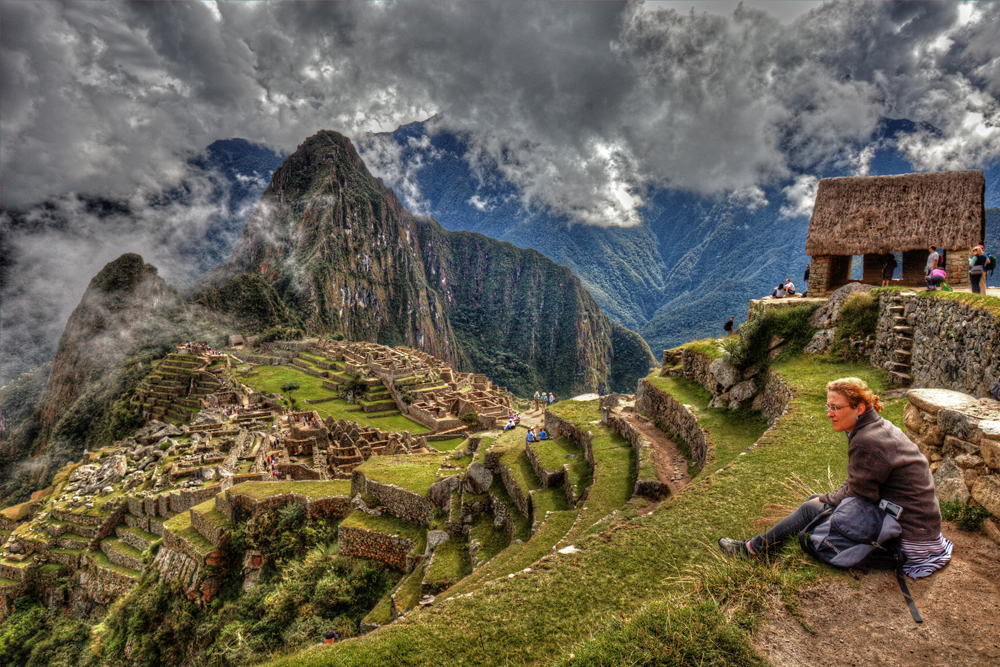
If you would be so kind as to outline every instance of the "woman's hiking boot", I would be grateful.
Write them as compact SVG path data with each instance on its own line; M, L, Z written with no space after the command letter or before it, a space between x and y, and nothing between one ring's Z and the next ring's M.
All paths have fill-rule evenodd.
M718 544L722 552L728 556L742 558L751 558L755 556L748 550L747 542L725 537L719 539Z

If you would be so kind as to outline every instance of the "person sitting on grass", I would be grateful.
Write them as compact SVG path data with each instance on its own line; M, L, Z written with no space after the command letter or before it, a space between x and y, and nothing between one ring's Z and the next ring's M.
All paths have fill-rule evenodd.
M538 438L540 441L548 439L546 431L542 429L539 434Z
M719 547L726 555L761 558L775 553L787 537L796 535L827 507L835 507L846 498L857 497L877 505L883 498L903 508L898 520L902 530L901 552L908 558L903 571L913 579L927 576L949 563L954 545L941 534L941 516L933 478L926 458L901 430L877 414L883 409L879 399L862 379L847 377L827 384L827 415L835 432L847 432L848 442L847 479L836 492L812 496L797 509L769 530L745 542L726 537L719 539Z
M535 440L533 429L533 428L528 430L526 437L526 442L534 442Z

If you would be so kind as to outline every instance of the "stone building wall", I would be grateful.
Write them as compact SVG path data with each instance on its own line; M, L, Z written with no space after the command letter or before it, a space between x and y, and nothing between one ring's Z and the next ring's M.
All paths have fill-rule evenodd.
M415 548L416 543L407 538L380 533L359 528L340 526L338 530L338 547L339 555L363 559L370 559L384 562L405 572L409 572L413 561L406 556Z
M916 296L896 296L890 293L881 293L879 297L880 314L876 334L876 341L871 356L871 365L888 370L896 349L905 349L904 335L893 331L895 314L888 311L891 306L902 305L907 323L913 330L913 341L910 359L910 373L913 387L941 387L981 397L990 396L989 390L1000 375L1000 328L997 317L987 311L957 301Z
M380 504L383 509L398 518L411 523L425 526L429 524L434 507L430 500L412 491L390 484L383 484L369 479L356 469L352 476L351 493L352 497L361 494L368 493L378 498Z
M707 463L710 446L704 430L698 426L696 415L686 406L681 404L669 394L658 389L644 378L639 381L636 394L635 412L649 415L652 418L661 422L680 436L689 446L693 460L702 468Z

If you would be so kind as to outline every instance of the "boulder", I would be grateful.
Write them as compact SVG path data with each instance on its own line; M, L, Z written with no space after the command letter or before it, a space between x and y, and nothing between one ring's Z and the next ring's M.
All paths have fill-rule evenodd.
M936 415L942 409L960 411L976 408L980 405L980 400L961 392L936 388L910 389L906 394L907 400L917 408L932 415Z
M835 328L828 328L816 332L804 349L804 352L813 354L822 352L829 348L834 339Z
M988 467L995 470L1000 469L1000 442L985 437L980 439L980 455Z
M465 487L468 492L475 494L481 494L486 492L492 483L493 475L482 463L476 462L469 466L465 478Z
M721 358L712 361L709 366L708 369L717 382L723 389L727 389L737 383L740 379L740 371L725 360Z
M973 486L972 497L981 505L989 511L995 516L1000 515L1000 477L993 475L979 477Z
M429 492L429 500L436 506L442 509L447 509L451 503L452 493L458 489L460 484L458 475L451 475L431 485Z
M815 311L810 318L810 324L819 329L826 329L832 327L837 321L842 306L845 301L856 293L871 291L875 286L856 283L850 283L833 292L826 303Z
M450 537L448 532L440 530L432 530L427 532L427 548L428 552L432 551L442 544L448 541Z
M980 432L978 428L979 420L963 413L952 409L942 408L937 415L937 427L945 437L950 436L969 443L977 444L980 438Z
M969 498L969 492L966 486L964 475L951 459L944 459L934 474L935 490L940 502L957 501L965 505ZM1000 495L997 500L1000 501Z
M754 396L757 391L757 387L753 379L751 379L735 385L730 391L730 400L740 403Z

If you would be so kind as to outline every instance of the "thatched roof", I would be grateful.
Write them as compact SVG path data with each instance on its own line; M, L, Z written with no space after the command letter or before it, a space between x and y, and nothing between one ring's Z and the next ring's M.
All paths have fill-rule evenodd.
M827 178L820 181L811 219L806 244L806 255L856 255L920 249L933 245L950 249L966 249L983 242L985 233L985 179L982 171L968 170L888 176Z

